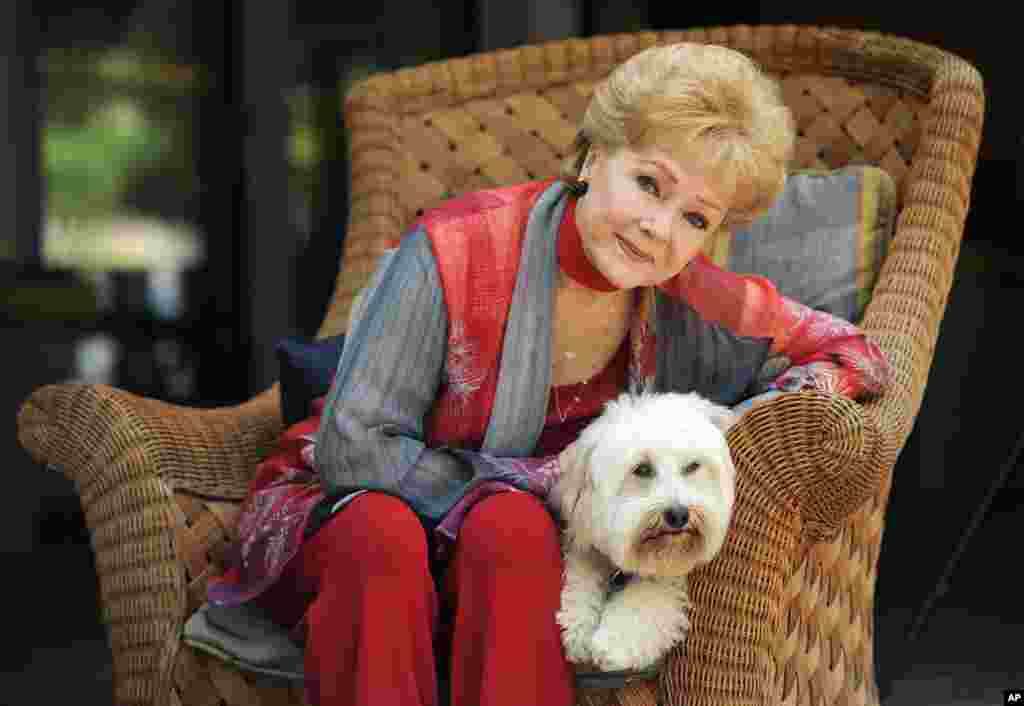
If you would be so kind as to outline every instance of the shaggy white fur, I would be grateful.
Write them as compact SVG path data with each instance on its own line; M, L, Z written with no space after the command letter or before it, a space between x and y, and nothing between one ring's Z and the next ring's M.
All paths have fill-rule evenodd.
M737 418L729 409L712 403L696 394L669 393L619 396L561 455L562 473L548 500L564 522L565 575L558 621L569 661L594 664L602 670L643 669L656 664L687 633L689 600L686 577L693 568L711 560L722 548L730 522L735 493L735 472L724 434ZM611 578L620 571L633 576L621 591L610 591Z

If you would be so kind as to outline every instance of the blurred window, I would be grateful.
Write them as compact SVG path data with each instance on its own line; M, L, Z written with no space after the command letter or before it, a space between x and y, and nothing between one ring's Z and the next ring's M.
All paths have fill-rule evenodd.
M47 204L41 251L45 266L72 270L96 279L109 271L182 271L203 262L203 245L194 225L194 197L198 190L190 119L203 76L197 67L171 64L129 49L119 48L110 50L48 49L43 58L44 91L43 168Z

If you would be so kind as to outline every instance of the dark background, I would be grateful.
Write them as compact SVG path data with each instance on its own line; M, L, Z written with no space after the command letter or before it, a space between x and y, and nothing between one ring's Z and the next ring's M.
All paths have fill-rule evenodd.
M277 373L270 347L278 336L315 333L331 295L346 218L344 139L337 108L348 80L368 72L541 40L623 31L748 23L837 25L895 34L941 46L976 64L987 83L986 121L964 242L921 413L898 463L886 526L877 592L877 661L888 704L997 704L1000 689L1024 686L1018 637L1022 616L1013 584L1023 520L1018 510L1024 478L1011 464L1009 486L1000 492L916 641L906 635L941 578L995 477L1009 461L1020 430L1012 406L1022 389L1014 367L1017 318L1024 307L1024 246L1014 224L1022 203L1022 159L1011 17L998 15L985 3L958 10L873 0L824 7L820 2L730 3L726 9L639 0L569 0L505 4L498 0L414 0L353 3L163 0L94 2L89 8L61 0L7 0L0 12L7 139L0 147L0 209L6 216L0 239L0 318L7 368L0 394L7 421L0 429L0 456L7 478L0 549L7 576L0 595L15 617L0 684L0 703L48 703L73 697L84 703L110 704L109 652L100 626L91 549L71 482L34 464L16 443L14 416L22 400L38 385L83 378L82 343L101 335L116 341L122 354L109 382L127 390L183 404L208 406L241 402L272 383ZM147 302L144 272L111 273L106 301L88 281L43 257L42 234L48 186L38 141L61 76L39 70L41 58L55 49L94 52L127 45L144 46L166 64L193 67L201 78L179 111L191 144L190 181L158 170L135 183L126 200L137 211L188 222L203 240L204 258L181 273L183 304L174 316L158 316ZM283 144L296 125L283 97L301 88L309 98L305 119L319 136L321 158L300 174L291 166Z

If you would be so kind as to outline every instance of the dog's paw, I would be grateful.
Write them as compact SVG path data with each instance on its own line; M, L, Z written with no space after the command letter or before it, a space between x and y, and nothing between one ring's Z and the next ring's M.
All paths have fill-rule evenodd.
M564 649L566 659L572 663L588 663L593 661L590 648L592 634L587 634L583 631L576 629L563 627L562 636L562 642Z
M561 606L555 617L562 630L562 639L568 660L575 663L590 662L589 648L592 637L600 622L606 599L604 589L610 570L608 565L596 553L568 551L565 558L565 578L561 593Z
M658 662L663 655L663 652L651 653L637 642L638 638L637 634L625 634L602 625L594 634L590 644L590 652L591 660L603 671L630 670L641 670L652 666Z
M604 609L591 646L595 661L603 669L643 669L658 663L678 643L684 640L689 626L687 611L689 604L685 578L669 580L657 580L633 578L624 589L613 596Z
M590 645L598 623L597 617L578 611L573 611L562 609L556 615L556 620L562 629L561 635L566 657L570 662L577 663L591 662Z

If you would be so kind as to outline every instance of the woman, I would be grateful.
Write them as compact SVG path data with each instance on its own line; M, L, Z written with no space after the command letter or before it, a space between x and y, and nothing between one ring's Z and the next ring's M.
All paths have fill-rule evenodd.
M767 280L724 273L698 253L715 231L748 222L769 207L781 192L794 141L792 120L775 85L742 55L721 47L684 44L645 50L621 66L594 92L564 181L537 182L462 196L425 215L380 266L356 315L330 392L321 408L315 446L293 427L276 461L262 464L242 514L237 565L209 588L210 601L224 605L252 600L304 641L307 697L312 704L437 704L439 676L449 679L452 705L573 704L573 670L564 658L555 617L562 583L558 530L542 499L559 469L558 455L621 390L692 390L741 409L784 390L822 388L855 397L881 393L891 373L883 356L855 327L781 297ZM783 374L765 381L764 374L788 367Z

